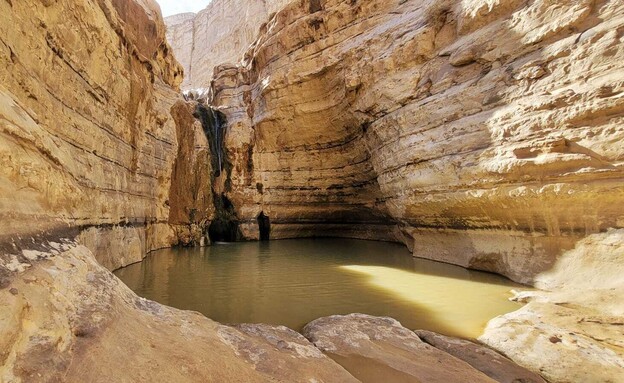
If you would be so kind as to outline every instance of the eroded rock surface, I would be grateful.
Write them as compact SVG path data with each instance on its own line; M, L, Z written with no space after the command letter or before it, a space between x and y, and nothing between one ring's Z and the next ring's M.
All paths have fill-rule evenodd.
M539 375L519 366L495 351L489 348L467 340L449 337L429 331L421 330L414 331L421 340L457 358L466 362L476 369L482 372L496 381L502 383L546 383L546 381Z
M614 383L624 380L624 230L613 230L606 233L589 236L562 257L553 270L538 277L538 284L543 290L519 293L515 299L528 304L518 311L493 319L489 324L480 340L504 353L518 363L539 372L551 382L595 382Z
M182 85L182 90L188 90L200 88L209 88L213 75L214 68L220 64L227 62L237 62L241 60L243 55L258 36L261 25L266 22L277 11L291 0L214 0L203 10L197 13L187 13L166 17L165 21L167 28L167 39L173 48L176 59L180 62L184 69L185 76Z
M178 143L178 150L173 167L171 184L168 203L170 207L168 224L175 230L177 241L174 245L197 246L203 246L209 244L206 232L215 214L212 189L212 152L207 135L197 115L197 105L191 102L187 103L179 101L171 107L171 114L176 124Z
M363 382L378 382L382 381L403 382L458 382L496 382L466 363L422 341L414 332L402 327L398 321L390 318L374 317L362 314L352 314L344 316L333 316L319 319L307 324L302 333L317 347L347 369L350 373Z
M520 282L531 283L536 275L551 268L560 254L586 235L624 225L624 189L622 180L624 97L623 48L621 30L624 23L624 4L620 1L484 1L293 1L270 19L242 65L217 66L212 87L213 104L228 116L228 154L234 164L226 193L235 206L247 237L258 236L254 220L262 212L271 218L273 238L322 235L399 239L413 249L414 255L500 273Z
M358 382L340 366L324 355L302 336L288 329L265 326L241 326L241 330L216 323L197 313L172 309L138 297L108 271L100 266L87 248L73 243L59 243L54 253L26 254L10 263L0 263L0 270L16 269L0 291L0 382L278 382Z
M254 365L256 370L278 377L284 381L302 381L335 382L355 383L359 381L325 355L302 335L284 326L274 326L258 324L243 324L234 326L239 331L221 331L220 334L232 344L244 358ZM293 360L297 360L298 368L292 369ZM242 337L238 332L244 333Z
M60 1L5 1L0 4L0 64L4 69L0 75L0 156L3 165L0 169L0 240L4 252L15 253L24 248L41 247L47 239L79 237L106 267L113 269L141 260L149 250L170 246L178 240L169 223L172 170L178 151L178 142L187 136L183 133L192 128L194 120L191 113L184 119L180 110L173 115L172 108L181 98L177 88L182 79L182 70L173 57L165 40L165 28L156 4L151 1L88 0ZM188 188L178 190L186 194Z
M624 51L624 3L617 0L458 1L379 1L300 0L258 15L269 20L239 66L206 61L188 71L202 86L213 77L211 102L228 118L224 171L213 177L208 143L192 115L194 106L182 103L177 90L182 72L165 41L165 26L152 0L0 0L0 281L0 378L4 381L263 381L327 379L329 371L348 381L341 367L321 356L302 339L286 329L246 326L239 330L137 298L106 271L140 260L150 250L176 243L199 243L215 211L214 194L246 238L258 238L258 217L271 221L271 238L323 235L402 240L419 256L500 273L522 282L535 282L547 291L520 295L529 302L524 309L491 322L482 340L554 382L615 382L624 380L622 356L622 233L623 221ZM392 320L354 317L355 325L330 317L308 327L308 335L357 377L381 372L398 380L493 381L467 364L430 346ZM227 29L242 37L230 45L224 37L191 27L200 40L216 35L214 56L244 48L258 30L233 21ZM241 2L223 2L225 10L240 17ZM441 360L442 372L430 368Z

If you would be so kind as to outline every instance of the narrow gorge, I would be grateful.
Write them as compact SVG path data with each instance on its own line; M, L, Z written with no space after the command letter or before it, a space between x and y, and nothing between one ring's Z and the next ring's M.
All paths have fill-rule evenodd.
M156 0L0 0L0 263L0 382L544 382L624 382L624 5L620 0L211 0L202 11L164 17ZM422 304L413 322L407 304L415 290L414 279L432 280L442 288L435 299L472 294L474 312L500 304L501 308L471 321L471 332L452 331L470 323L468 309L453 311L445 325L428 327L437 313ZM176 295L227 300L222 319L213 311L158 300ZM222 323L242 311L263 311L292 318L270 324ZM283 301L261 295L282 278L308 284L301 298L295 285L286 284ZM320 298L343 290L337 307L321 308ZM358 298L371 300L361 314L347 310ZM178 271L185 290L177 294L170 284ZM238 288L250 290L244 299L229 292ZM502 292L513 290L512 307ZM295 302L306 310L296 317Z

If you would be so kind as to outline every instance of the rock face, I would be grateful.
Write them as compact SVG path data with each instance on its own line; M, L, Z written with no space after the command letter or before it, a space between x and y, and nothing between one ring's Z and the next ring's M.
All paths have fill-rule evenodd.
M266 21L277 11L291 0L214 0L203 10L196 14L192 13L187 13L171 16L164 19L167 26L167 39L172 46L176 57L183 66L185 74L181 89L186 90L200 88L209 88L213 74L213 70L217 65L227 62L238 62L257 37L260 26Z
M469 341L450 337L428 331L420 330L415 332L421 340L459 359L464 361L496 381L502 383L545 383L546 381L539 375L519 366L495 351L491 349Z
M52 256L30 254L30 259L13 259L14 266L26 270L14 273L7 288L0 289L0 381L5 382L269 382L358 382L340 366L324 355L304 338L290 330L265 326L243 326L240 330L216 323L197 313L178 311L138 297L95 260L87 248L67 242L56 244L57 249Z
M382 381L403 382L429 382L433 383L452 382L497 382L462 361L421 341L415 333L401 326L399 322L390 318L382 318L359 314L352 314L345 316L335 316L319 319L308 324L304 329L304 335L320 349L346 368L350 373L363 382L378 382Z
M202 124L197 118L197 104L179 101L171 108L171 114L175 122L178 140L178 152L174 163L169 198L169 223L175 230L179 245L207 245L206 231L215 214L212 189L212 151Z
M624 230L613 230L606 233L592 235L581 241L563 256L552 270L539 276L537 286L544 290L519 293L516 299L528 304L518 311L493 319L489 324L480 340L503 352L517 362L539 372L551 382L597 382L614 383L624 381L624 342L622 329L624 325Z
M182 78L182 71L171 55L165 41L165 30L157 7L151 1L81 1L5 2L0 3L0 64L5 68L0 75L0 155L3 165L0 171L0 206L2 242L11 250L40 244L44 238L72 237L85 228L82 238L106 267L114 268L140 260L149 250L170 245L174 237L167 224L169 209L167 205L172 164L176 155L177 141L175 122L168 112L178 97L175 90Z
M620 382L624 371L622 333L624 190L622 176L624 123L624 3L617 0L463 0L328 0L213 2L212 11L178 17L170 31L189 74L189 86L211 86L210 106L183 103L178 93L182 72L165 40L165 26L153 0L0 0L0 288L0 381L77 381L353 381L351 375L299 336L286 329L262 326L225 327L193 313L176 311L135 297L107 271L140 260L150 250L174 244L203 244L206 229L222 234L213 221L227 223L225 234L253 239L268 234L273 238L325 235L400 240L413 249L414 255L496 272L550 291L519 295L530 303L524 309L491 322L482 341L556 382ZM468 364L425 343L393 320L358 317L324 319L308 326L306 335L362 380L377 367L397 380L494 381ZM204 108L227 123L224 131L209 128L192 117ZM214 146L209 132L224 134L223 145ZM241 65L215 64L244 57ZM238 56L255 37L259 36L244 56ZM430 368L440 360L443 371Z
M209 150L200 125L194 120L192 108L181 101L177 88L182 79L182 72L165 41L165 28L157 6L152 1L85 1L3 2L0 6L0 62L6 69L0 75L0 156L4 165L0 171L0 241L8 251L18 253L21 248L37 247L47 238L78 238L94 252L101 265L113 269L141 260L149 251L179 243L200 243L200 230L213 213L209 179L202 178Z
M620 63L624 56L620 30L624 24L624 4L620 1L484 1L295 1L269 20L241 66L221 65L214 72L212 104L228 117L227 155L233 166L223 190L235 207L244 234L249 238L258 237L256 219L261 212L271 219L272 238L329 235L401 240L413 249L414 255L500 273L520 282L531 283L536 275L554 266L557 257L586 235L624 226L623 158L624 76Z

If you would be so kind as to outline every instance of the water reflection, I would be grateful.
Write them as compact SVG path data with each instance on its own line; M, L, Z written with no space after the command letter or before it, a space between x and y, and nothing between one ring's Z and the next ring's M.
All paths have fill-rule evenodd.
M394 317L410 328L421 328L456 336L477 337L488 320L495 316L517 309L517 305L507 300L514 285L501 277L434 262L412 258L404 247L396 244L342 239L303 239L282 241L223 244L201 249L170 249L157 252L143 262L118 271L116 275L141 296L178 308L198 311L215 320L226 323L260 323L281 324L298 330L310 321L323 316L356 312Z

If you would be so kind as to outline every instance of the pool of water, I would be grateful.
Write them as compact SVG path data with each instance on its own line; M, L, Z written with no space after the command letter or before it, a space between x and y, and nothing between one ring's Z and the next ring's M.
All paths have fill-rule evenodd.
M519 305L508 300L511 289L518 286L503 277L436 262L413 258L405 247L399 244L343 239L300 239L265 242L251 242L214 245L210 247L189 249L181 248L164 250L153 253L142 262L119 270L114 273L140 296L177 308L198 311L211 318L223 323L263 323L284 325L299 331L306 323L320 317L337 314L360 313L393 317L409 328L430 330L453 336L475 338L480 335L488 320L496 316L518 309Z

